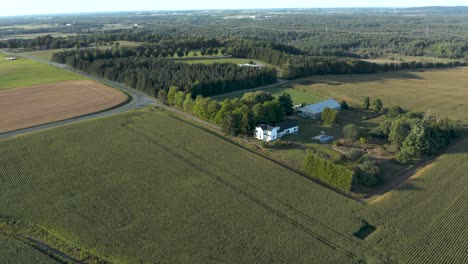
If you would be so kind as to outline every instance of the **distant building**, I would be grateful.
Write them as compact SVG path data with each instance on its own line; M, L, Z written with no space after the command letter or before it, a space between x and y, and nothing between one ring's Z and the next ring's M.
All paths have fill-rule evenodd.
M313 138L315 140L320 142L321 143L328 143L332 141L333 141L334 137L329 135L326 135L325 132L322 132L321 134Z
M337 101L333 99L328 100L317 103L308 105L298 109L297 111L299 116L301 116L305 118L318 119L320 118L322 113L325 108L329 108L333 110L339 111L341 110L341 106Z
M238 66L243 67L248 67L261 68L265 66L258 64L251 64L245 63L247 64L238 64Z
M11 60L9 61L16 60L17 60L17 57L10 57L6 58L6 60Z
M274 126L267 125L263 124L259 125L255 128L255 132L254 134L255 138L265 141L270 142L289 134L296 134L299 130L299 126L297 121L293 120L286 120L281 122Z

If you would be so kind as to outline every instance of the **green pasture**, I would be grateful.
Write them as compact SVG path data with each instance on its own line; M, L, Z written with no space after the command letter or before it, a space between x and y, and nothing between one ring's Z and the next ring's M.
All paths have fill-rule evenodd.
M19 57L14 61L9 61L4 58L8 57L4 54L0 54L0 90L5 89L19 87L24 87L41 84L65 81L70 80L78 80L83 78L76 74L42 63Z

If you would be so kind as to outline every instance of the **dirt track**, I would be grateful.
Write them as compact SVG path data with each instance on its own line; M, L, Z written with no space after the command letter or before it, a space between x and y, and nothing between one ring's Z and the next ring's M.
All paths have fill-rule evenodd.
M37 85L29 87L11 89L0 91L0 133L52 122L101 111L117 105L127 100L127 95L117 90L102 84L92 81L84 80L78 81L69 81L49 84Z

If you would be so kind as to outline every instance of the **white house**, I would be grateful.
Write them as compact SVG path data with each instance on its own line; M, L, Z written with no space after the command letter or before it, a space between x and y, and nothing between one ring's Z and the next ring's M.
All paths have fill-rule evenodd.
M273 141L286 135L298 133L299 128L298 123L297 121L293 120L286 120L282 122L281 122L274 126L267 125L263 124L257 126L254 134L255 138L265 141L270 142L268 141Z
M314 119L318 119L320 118L322 113L325 108L329 108L333 110L339 111L341 110L341 106L337 101L333 99L328 100L317 103L308 105L298 109L298 115L302 116L302 117Z

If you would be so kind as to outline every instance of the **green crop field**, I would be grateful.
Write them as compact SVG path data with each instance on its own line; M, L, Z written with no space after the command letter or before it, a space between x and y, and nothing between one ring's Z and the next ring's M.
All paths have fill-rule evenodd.
M207 132L161 113L140 110L0 141L0 154L3 164L0 168L0 213L28 222L33 222L71 244L80 246L116 262L200 263L304 263L319 262L347 263L360 260L386 260L385 255L352 235L363 223L351 213L361 207L360 203L333 192L313 182Z
M433 114L458 118L468 122L468 104L465 102L468 95L467 82L468 84L468 67L461 67L452 69L417 71L407 71L366 75L343 75L317 76L297 81L289 85L296 89L323 96L329 96L338 99L344 99L353 104L360 105L362 97L367 96L374 98L381 98L385 107L397 105L407 109L422 111L431 110Z
M370 204L371 215L370 219L379 226L379 231L368 239L370 243L394 256L402 263L466 263L468 259L467 251L468 221L466 217L468 210L468 194L467 190L468 180L466 173L468 169L468 139L449 149L448 153L438 158L436 162L429 166L410 180L382 198Z
M30 263L46 264L46 263L50 264L57 263L54 259L49 258L48 256L21 242L16 240L11 237L0 235L0 263L5 264Z
M464 220L468 195L464 187L468 182L465 176L468 140L453 148L433 165L395 190L368 205L364 205L332 191L228 142L217 136L169 116L163 112L140 110L0 141L0 152L4 166L0 167L0 212L18 220L35 223L52 234L73 245L115 262L208 263L312 263L317 262L348 263L362 260L369 263L466 262L466 241L468 222ZM352 236L362 224L366 221L378 228L365 241ZM431 245L424 242L431 238Z
M52 66L31 60L22 58L19 58L14 61L8 61L4 58L8 57L0 53L0 90L5 89L19 87L25 87L33 85L57 82L71 80L78 80L83 78L76 74L65 71Z
M326 100L329 98L297 89L292 88L292 86L288 85L277 85L279 86L270 87L262 89L255 89L258 90L269 92L274 96L278 96L285 92L290 94L294 103L299 104L305 103L306 104L314 103ZM239 92L227 94L228 95L222 95L214 97L217 101L222 101L225 99L229 99L240 98L249 91L239 91Z

